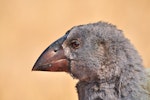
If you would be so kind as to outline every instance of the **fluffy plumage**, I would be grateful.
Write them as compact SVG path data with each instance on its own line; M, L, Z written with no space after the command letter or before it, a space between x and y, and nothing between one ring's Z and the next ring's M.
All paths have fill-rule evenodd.
M143 88L143 86L146 86L147 81L146 77L147 77L145 73L141 58L138 54L138 53L128 39L124 37L123 32L119 30L113 25L107 23L101 22L97 22L99 23L94 23L85 25L77 26L71 29L68 35L66 40L64 41L63 46L66 55L70 60L71 58L70 72L75 78L79 79L79 83L77 84L77 88L79 95L79 99L82 100L148 100L148 95L149 95L148 91ZM68 44L73 40L78 40L80 43L80 47L77 49L72 49Z
M114 25L102 22L93 23L89 24L76 26L70 29L63 38L59 39L62 41L57 43L57 41L51 46L56 47L53 45L59 45L59 49L53 51L59 51L64 50L65 59L68 59L69 63L69 68L64 70L69 73L75 78L80 79L76 87L79 96L79 100L150 100L150 94L148 90L148 77L143 66L141 58L138 53L128 39L124 36L122 31L118 29ZM62 70L62 65L60 68L60 62L57 70ZM52 52L51 47L45 50ZM35 63L41 68L41 63ZM49 55L55 55L54 53L46 53ZM45 60L41 59L38 61L44 62ZM51 65L46 63L46 67L48 67ZM43 58L49 57L45 54ZM67 64L61 61L61 62L67 66ZM35 66L34 70L37 69L36 66ZM54 64L58 66L58 63ZM47 62L49 59L46 60ZM42 65L45 66L45 64Z

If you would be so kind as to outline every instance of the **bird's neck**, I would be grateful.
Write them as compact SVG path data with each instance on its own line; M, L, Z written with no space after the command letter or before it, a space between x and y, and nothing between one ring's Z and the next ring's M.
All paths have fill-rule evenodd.
M79 100L147 100L146 97L147 99L147 95L142 89L141 90L139 86L135 85L135 83L131 84L122 85L123 83L121 84L120 80L116 79L118 80L116 80L105 82L83 82L79 81L76 87L77 89Z
M79 100L119 100L118 97L119 99L119 94L118 96L119 91L117 90L118 84L117 84L114 82L111 83L107 82L102 83L96 82L79 82L76 87L77 87L78 94Z

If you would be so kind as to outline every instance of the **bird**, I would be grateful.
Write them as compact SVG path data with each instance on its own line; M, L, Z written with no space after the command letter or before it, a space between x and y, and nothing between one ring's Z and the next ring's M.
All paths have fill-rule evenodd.
M75 26L68 30L65 35L60 38L47 47L43 53L40 56L34 65L32 69L34 71L40 71L61 72L65 72L70 74L74 78L79 80L76 86L79 100L150 100L150 74L150 70L148 73L144 68L142 59L138 52L132 44L129 39L125 38L123 31L119 29L114 25L110 23L100 21L98 22L92 23Z

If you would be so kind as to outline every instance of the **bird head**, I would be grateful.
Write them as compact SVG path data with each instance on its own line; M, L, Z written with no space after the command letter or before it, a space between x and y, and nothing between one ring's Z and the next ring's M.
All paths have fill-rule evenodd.
M116 55L119 55L124 56L124 54L118 50L122 48L123 41L125 40L124 35L123 37L122 31L118 30L115 26L107 23L101 22L97 22L99 23L95 23L84 25L82 25L76 26L70 29L66 34L56 41L49 46L41 55L36 62L32 70L35 71L44 71L61 72L65 72L69 73L74 77L80 80L81 81L90 81L98 79L105 79L110 78L114 76L119 76L120 72L120 68L117 64L117 60L120 58Z

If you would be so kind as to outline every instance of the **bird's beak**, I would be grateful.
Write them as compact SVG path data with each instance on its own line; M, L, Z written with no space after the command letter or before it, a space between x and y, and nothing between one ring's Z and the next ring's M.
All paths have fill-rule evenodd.
M36 62L32 69L32 71L48 71L57 72L61 72L66 71L64 72L69 72L69 61L66 57L64 53L64 51L62 45L67 36L66 34L65 36L64 36L53 43L42 53Z

